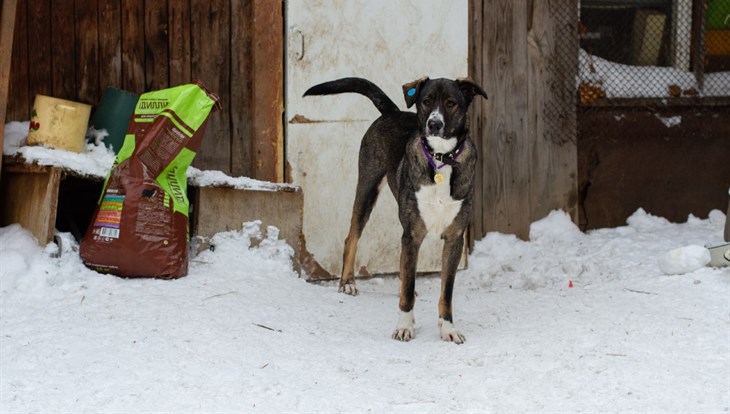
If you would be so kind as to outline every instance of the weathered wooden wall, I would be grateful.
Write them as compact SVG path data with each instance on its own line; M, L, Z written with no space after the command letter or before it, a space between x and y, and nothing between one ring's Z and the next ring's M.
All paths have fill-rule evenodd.
M17 0L0 0L0 97L0 126L5 125L5 116L7 105L9 79L10 77L10 60L12 48L14 31L14 24ZM0 128L0 148L3 148L4 138L4 128ZM0 175L2 170L0 162Z
M488 101L477 100L471 111L471 130L479 148L475 211L473 223L473 238L478 239L491 230L515 234L522 238L529 237L529 224L545 216L553 209L564 209L577 220L577 191L575 85L578 50L577 21L577 2L566 3L559 0L532 0L515 2L511 0L470 0L469 36L470 76L484 87L490 97Z
M727 207L730 182L730 105L721 105L595 107L583 107L579 108L578 151L578 165L580 196L580 226L584 229L622 226L626 224L626 219L639 208L674 222L685 222L690 214L704 219L713 208L724 212Z
M197 168L221 170L232 175L242 175L273 181L283 181L283 8L280 0L18 0L7 113L7 120L28 120L35 95L42 94L92 104L97 104L106 86L118 87L138 94L177 85L199 79L220 96L223 110L210 118L203 147L193 163Z

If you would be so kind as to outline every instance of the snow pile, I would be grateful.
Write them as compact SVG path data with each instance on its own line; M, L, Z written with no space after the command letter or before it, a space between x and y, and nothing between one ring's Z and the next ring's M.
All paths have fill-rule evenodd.
M115 159L115 153L106 147L97 138L106 131L94 131L94 142L87 141L83 152L77 153L60 149L54 149L41 146L24 146L28 133L29 121L25 122L11 122L5 125L5 137L3 145L3 155L20 155L28 162L33 162L39 165L62 167L87 176L104 178L108 173Z
M25 144L29 129L30 121L22 122L13 121L5 124L4 129L3 154L6 155L11 155L19 150Z
M644 209L640 208L631 216L627 220L627 224L632 228L640 232L649 232L661 230L669 226L670 222L664 218L655 216L647 213Z
M577 241L583 237L583 233L580 230L572 221L569 215L563 211L556 210L549 213L547 217L530 225L529 237L531 241L536 241L550 243L554 241L567 242L572 242Z
M240 189L271 191L288 190L296 191L299 187L295 185L262 181L247 177L231 177L220 171L202 171L193 167L189 167L187 173L189 184L201 187L228 187Z
M294 251L285 240L279 240L279 230L272 226L267 226L265 233L261 231L261 221L243 223L242 230L218 233L211 238L210 243L216 249L203 251L196 258L196 262L210 264L213 269L217 266L222 266L222 270L237 263L230 263L230 258L235 256L236 262L250 271L260 270L267 272L273 271L284 277L299 277L293 270L291 261ZM276 265L275 269L271 268L271 264Z
M692 89L698 90L702 96L730 96L730 72L709 73L705 75L705 90L699 91L694 73L670 67L638 66L615 63L591 54L580 48L579 55L579 66L578 83L586 81L601 87L606 93L607 98L628 98L669 97L669 85L677 85L681 91Z
M116 157L112 149L105 146L103 140L108 134L106 130L89 129L85 151L81 153L76 153L64 150L47 148L40 146L26 146L25 142L28 134L29 122L14 122L6 123L3 150L3 155L20 155L29 163L66 168L85 176L104 178L108 175ZM228 187L240 189L271 191L289 190L298 191L299 187L293 185L267 182L245 177L231 177L220 171L211 170L203 171L193 167L189 167L187 173L189 184L200 187Z
M658 257L658 263L659 267L665 274L670 275L689 273L699 269L707 265L711 259L709 250L702 246L694 245L690 245L670 250Z
M579 57L579 81L589 81L601 86L605 90L607 98L668 97L668 85L678 85L683 91L691 88L698 89L693 73L684 71L670 67L654 67L627 65L613 62L588 53L580 48Z
M491 233L475 243L474 251L469 258L470 269L463 271L486 288L502 288L533 289L566 286L572 281L578 285L588 286L610 280L625 280L640 271L656 276L665 270L657 265L657 256L684 245L678 244L682 237L682 227L663 218L651 215L642 209L638 210L627 219L627 226L610 229L595 230L587 234L582 233L564 211L553 211L545 218L532 224L530 228L530 242L524 242L511 235ZM720 240L725 218L722 212L713 209L708 220L703 220L690 216L687 223L704 228L700 236L689 239L689 244L702 245ZM700 267L695 267L680 273L687 273Z

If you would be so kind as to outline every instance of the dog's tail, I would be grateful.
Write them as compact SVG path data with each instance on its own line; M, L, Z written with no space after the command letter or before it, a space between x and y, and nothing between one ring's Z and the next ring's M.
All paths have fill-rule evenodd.
M320 95L326 95L344 93L357 93L368 97L383 115L390 113L399 111L397 105L375 84L363 78L352 77L348 77L315 85L308 89L303 96Z

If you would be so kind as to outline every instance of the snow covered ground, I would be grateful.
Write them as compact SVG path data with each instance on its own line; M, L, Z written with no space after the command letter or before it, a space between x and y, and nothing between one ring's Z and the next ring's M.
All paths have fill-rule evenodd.
M730 408L730 270L705 267L680 275L664 275L657 260L670 249L720 240L725 214L714 210L707 219L690 217L686 223L671 223L638 210L624 227L582 233L559 211L532 225L530 242L493 232L477 243L469 269L458 273L455 294L455 322L468 339L462 346L441 341L437 327L438 278L422 277L417 281L416 338L407 344L389 338L397 317L397 279L388 277L360 281L357 298L339 294L334 283L309 284L295 274L288 259L292 251L283 241L272 238L251 244L262 235L255 222L240 231L217 234L215 251L205 251L193 259L189 275L176 281L119 278L90 271L80 261L77 244L65 233L60 250L53 244L41 247L17 224L0 229L0 412L446 412L728 412Z
M477 242L467 270L458 273L454 297L455 322L468 339L462 346L441 341L437 326L438 278L423 276L417 281L416 338L407 344L389 338L397 320L398 282L394 276L359 281L359 297L338 294L335 283L309 284L292 270L290 247L271 230L263 232L256 223L214 237L215 249L192 258L189 275L179 280L123 279L90 271L80 261L77 242L68 234L60 234L63 243L39 247L29 233L16 224L0 228L0 413L53 412L383 412L730 412L730 268L706 268L706 244L720 244L726 215L715 210L706 218L689 217L686 223L672 223L638 209L623 227L581 233L564 212L556 211L531 226L529 242L494 232ZM47 149L23 147L21 138L28 126L21 123L6 129L6 154L19 152L38 163L58 163L88 174L104 175L114 158L102 147L90 145L86 154L49 153ZM228 178L192 170L191 179L217 183ZM227 184L249 188L266 184L243 180Z

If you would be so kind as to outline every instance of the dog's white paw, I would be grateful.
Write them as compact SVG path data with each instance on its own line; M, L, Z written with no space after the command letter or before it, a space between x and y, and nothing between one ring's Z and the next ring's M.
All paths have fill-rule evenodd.
M355 296L359 293L357 289L354 281L351 281L339 286L339 291L346 294L350 295Z
M413 310L407 312L400 312L398 322L395 330L392 335L392 338L398 340L406 342L411 340L415 338L415 321L414 317Z
M461 344L465 342L465 337L456 329L452 323L443 319L439 319L440 336L444 340L449 342L453 342L457 344Z

